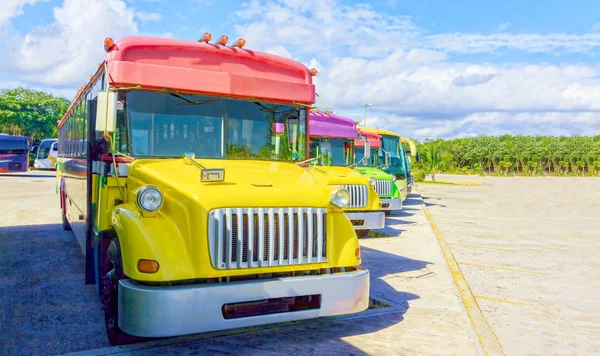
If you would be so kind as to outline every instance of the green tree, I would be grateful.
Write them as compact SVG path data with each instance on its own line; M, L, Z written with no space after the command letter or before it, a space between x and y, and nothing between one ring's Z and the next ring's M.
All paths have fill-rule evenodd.
M21 88L0 90L0 132L8 133L14 135L21 135L29 137L30 142L48 137L57 137L57 123L62 117L68 108L70 101L64 98L54 96L47 93Z
M427 173L431 174L433 182L435 180L435 174L442 171L447 168L448 163L451 159L450 155L444 154L440 151L441 142L435 142L430 145L426 146L422 151L421 157L423 162L423 167Z

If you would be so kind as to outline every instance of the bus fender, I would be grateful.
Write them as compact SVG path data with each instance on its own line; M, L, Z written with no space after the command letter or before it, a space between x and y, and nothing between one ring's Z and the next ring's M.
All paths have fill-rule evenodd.
M160 212L153 217L143 217L138 208L132 203L127 203L114 208L112 212L111 223L120 243L124 274L131 279L142 281L170 281L191 278L195 272L187 251L185 242L177 227L170 218ZM151 274L138 271L137 264L140 259L154 260L159 263L159 271Z

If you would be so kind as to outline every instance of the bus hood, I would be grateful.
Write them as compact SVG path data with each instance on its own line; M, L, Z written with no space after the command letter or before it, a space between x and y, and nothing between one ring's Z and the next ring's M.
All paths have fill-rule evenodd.
M224 169L225 173L223 182L200 182L201 169L194 165L186 165L183 159L140 159L133 162L129 169L129 188L133 191L136 187L147 184L155 185L162 191L166 202L172 198L180 203L184 200L196 201L206 210L221 207L329 207L331 188L324 184L300 167L292 163L262 161L220 160L196 159L197 162L208 169Z
M377 168L371 167L357 167L356 166L355 171L365 176L372 177L378 180L393 180L390 174L387 173Z
M327 183L331 185L346 184L352 184L369 185L368 180L366 177L352 169L347 167L333 166L322 166L312 167L312 166L308 168L308 172L312 174L314 168L316 178L325 178Z

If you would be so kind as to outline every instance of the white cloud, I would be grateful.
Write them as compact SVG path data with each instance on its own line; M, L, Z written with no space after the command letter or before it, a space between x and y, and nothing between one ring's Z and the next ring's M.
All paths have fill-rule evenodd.
M498 31L503 31L507 29L511 26L512 26L512 23L509 22L505 22L501 24L498 27Z
M411 137L442 136L447 137L507 133L556 134L597 133L600 129L600 67L593 65L560 65L515 63L478 65L448 61L449 53L492 53L500 50L553 53L564 51L585 53L595 51L600 47L600 34L567 35L563 34L505 34L475 35L459 34L423 35L410 19L379 14L367 5L350 6L338 5L332 1L260 1L249 2L239 15L244 22L235 29L248 39L251 48L268 49L284 42L288 54L312 67L316 60L321 64L315 83L318 93L339 112L362 122L361 102L369 102L374 105L369 110L369 124L402 132Z
M46 26L33 30L22 37L18 36L13 37L7 44L9 57L7 65L13 69L22 73L22 79L59 87L82 85L98 64L104 57L103 41L106 36L118 39L138 32L134 10L130 8L121 0L65 0L61 7L54 8L54 22ZM102 20L98 22L98 14L102 14Z
M281 56L283 57L292 58L292 57L291 53L283 46L279 45L266 50L268 51L265 52Z
M0 3L0 26L5 24L12 18L23 14L23 9L25 5L32 5L38 2L43 1L48 1L46 0L2 0Z
M427 36L423 38L423 44L428 48L440 50L455 53L469 54L478 53L490 53L505 50L517 50L532 53L582 53L597 52L600 47L600 33L595 33L581 34L581 35L557 33L551 34L519 34L497 33L484 35L480 34L448 33Z
M600 29L600 23L596 23L598 24L595 24L592 26L592 30L595 31L599 31Z
M418 37L419 31L415 24L407 17L396 17L376 12L370 5L359 5L351 6L341 5L332 0L292 0L259 2L258 0L252 0L236 13L240 23L235 26L236 32L245 38L251 46L265 50L282 44L289 48L293 47L298 54L328 56L342 50L356 56L374 58L384 56L398 48L407 48L408 43Z
M158 13L152 12L143 12L139 11L135 13L135 17L139 19L140 21L145 22L156 22L161 20L162 19L162 15Z
M362 122L364 113L360 104L366 101L374 105L368 109L368 124L390 129L411 137L447 137L510 133L539 134L600 134L600 66L589 64L529 64L525 63L475 64L454 61L453 54L490 53L516 51L552 54L568 52L595 54L600 47L600 33L577 34L510 34L506 33L478 34L449 33L427 36L409 17L393 16L375 11L370 5L342 5L334 0L249 0L235 15L237 33L247 40L247 47L299 60L320 71L314 80L318 93L340 113ZM136 12L122 0L64 0L62 6L54 9L54 22L25 34L4 38L7 56L0 58L11 71L20 75L19 82L37 88L49 88L56 93L61 93L84 82L104 57L102 42L105 37L119 38L138 33L137 21L159 20L158 14ZM12 1L13 17L21 11L27 0ZM102 21L97 21L97 13L105 14ZM153 33L162 33L167 29L155 28ZM507 29L508 25L501 24L499 30ZM3 2L0 12L7 8Z

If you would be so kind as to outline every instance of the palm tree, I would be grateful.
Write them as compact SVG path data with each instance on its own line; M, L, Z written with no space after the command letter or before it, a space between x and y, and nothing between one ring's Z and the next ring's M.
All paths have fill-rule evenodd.
M446 155L442 154L440 150L440 143L434 142L423 148L421 156L423 163L423 167L432 177L432 181L436 182L435 181L435 174L445 169L451 158Z

